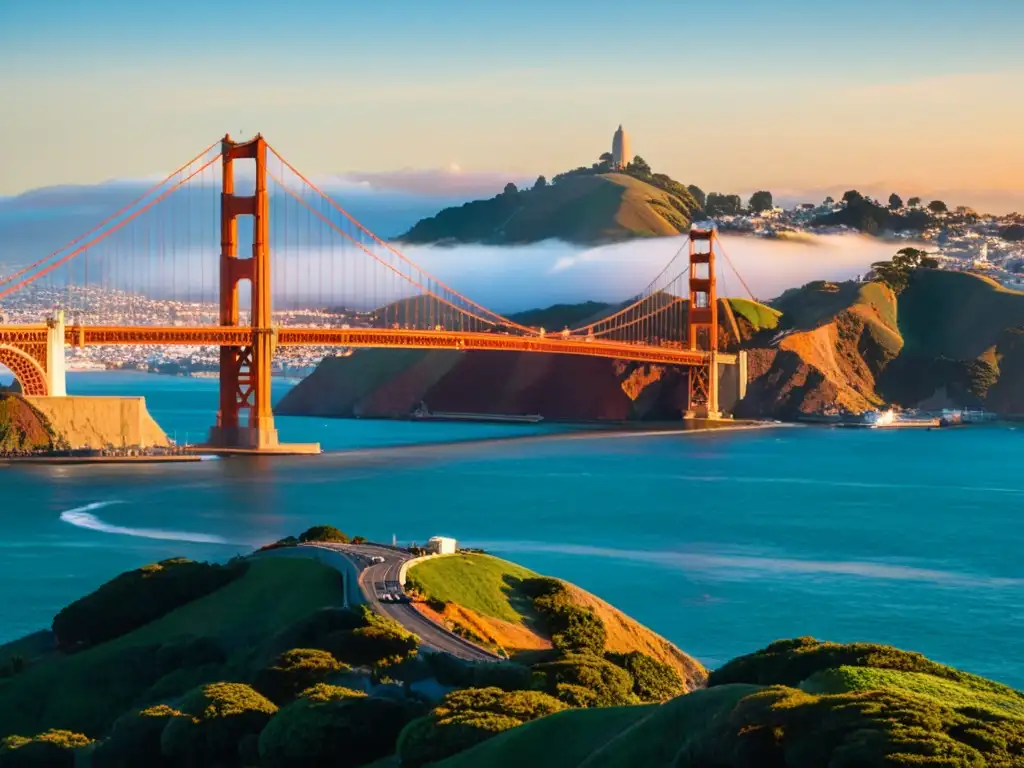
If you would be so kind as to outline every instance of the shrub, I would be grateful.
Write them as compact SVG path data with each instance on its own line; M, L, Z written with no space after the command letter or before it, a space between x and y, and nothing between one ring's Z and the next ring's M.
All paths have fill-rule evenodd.
M335 527L326 525L313 526L299 536L299 542L326 542L349 543L350 539L347 535Z
M293 699L301 692L348 668L339 662L329 653L323 650L298 648L290 650L278 656L273 665L261 671L257 676L254 685L255 689L279 705L283 705Z
M642 702L661 702L686 693L686 687L676 670L672 667L638 651L634 651L625 654L613 653L606 654L606 658L629 673L633 681L633 692Z
M14 736L5 738L0 747L0 768L74 768L77 754L93 745L93 741L82 734L64 730L51 729L30 739Z
M557 649L566 652L588 652L596 654L603 653L606 641L606 630L600 618L592 611L572 603L568 590L562 582L545 577L524 580L522 586L527 595L533 598L534 607L542 616L553 644Z
M430 714L409 723L399 738L397 750L403 766L418 767L453 755L477 744L496 734L527 722L565 709L565 705L551 696L535 691L505 692L498 688L456 690L446 695Z
M574 706L582 699L575 687L581 687L591 692L594 697L586 696L589 707L608 707L639 703L639 698L633 693L634 681L628 672L603 658L588 654L566 654L559 659L535 665L532 669L542 676L543 689L553 696L567 696L563 701ZM574 687L569 689L559 688L563 683Z
M259 737L259 763L266 768L290 768L295 765L310 768L345 768L363 765L394 753L397 738L405 724L423 711L414 703L367 697L364 693L322 684L302 693L298 699L280 710L270 721Z
M448 603L441 599L435 597L431 597L426 600L427 606L438 613L443 613L447 607Z
M1024 695L1008 687L932 661L920 653L903 651L890 646L867 643L842 644L818 641L810 636L774 642L762 650L732 660L710 674L708 687L732 683L747 683L763 685L785 685L795 687L818 671L846 666L863 667L922 673L967 684L976 688L1018 697Z
M12 677L22 672L27 666L26 660L21 655L13 655L0 665L0 678L7 678Z
M226 566L194 562L183 558L162 561L119 575L92 593L70 604L59 612L52 623L58 648L65 651L97 644L128 633L160 617L181 606L221 588L242 574L248 566L242 561Z
M364 606L362 613L362 618L365 625L356 629L331 633L324 641L324 648L332 653L337 659L353 666L377 664L385 660L400 661L416 653L419 643L419 638L406 630L397 622L390 618L377 615Z
M239 746L245 736L259 733L277 710L274 704L247 685L236 683L214 683L196 688L184 698L179 707L184 716L172 718L163 731L161 739L161 751L170 766L237 766L242 765Z
M115 721L109 737L98 746L93 756L93 768L136 768L141 765L150 768L164 768L169 765L161 753L161 735L170 718L183 716L181 712L166 705L157 705L140 711L127 714Z
M352 537L351 542L353 544L364 544L368 541L364 536L356 536Z
M856 766L866 768L884 768L931 766L935 768L980 768L984 766L1015 766L1024 764L1024 720L1001 716L985 710L953 709L936 700L895 689L880 689L835 695L818 696L778 685L746 696L726 716L710 720L700 738L689 738L677 757L676 765L713 765L723 768L744 768L748 766L784 766L788 768L817 768L821 766Z

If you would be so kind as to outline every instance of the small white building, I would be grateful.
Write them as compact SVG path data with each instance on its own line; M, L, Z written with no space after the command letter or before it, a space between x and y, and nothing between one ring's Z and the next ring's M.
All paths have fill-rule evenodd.
M427 550L434 554L454 554L457 549L457 541L453 538L435 536L430 538L427 543Z

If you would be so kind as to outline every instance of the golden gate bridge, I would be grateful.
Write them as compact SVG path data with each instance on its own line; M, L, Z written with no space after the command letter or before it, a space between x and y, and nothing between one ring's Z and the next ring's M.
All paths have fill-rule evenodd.
M0 303L33 296L58 311L43 324L0 325L0 363L12 371L26 396L64 396L64 348L104 345L183 345L219 347L220 406L210 434L211 447L273 449L278 445L271 404L271 361L277 350L295 347L363 347L497 350L594 356L642 363L683 366L689 370L689 416L717 418L719 366L737 363L737 356L719 351L719 311L715 267L718 240L713 228L691 230L683 246L653 281L621 309L579 327L552 331L520 324L469 299L413 262L393 245L373 234L259 136L247 141L219 140L84 234L54 252L0 280ZM273 307L304 302L321 307L331 304L361 309L360 327L308 327L285 323L287 312ZM153 299L164 299L172 318L153 313ZM727 303L721 303L733 328L735 324ZM251 221L251 230L238 226L243 218Z

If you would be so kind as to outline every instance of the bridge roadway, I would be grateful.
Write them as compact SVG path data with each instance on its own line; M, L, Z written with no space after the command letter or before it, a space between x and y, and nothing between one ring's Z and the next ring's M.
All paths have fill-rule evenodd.
M438 330L368 329L333 329L286 327L271 329L214 326L198 327L163 326L66 326L65 343L72 346L120 345L250 346L255 335L276 334L276 346L317 346L448 349L459 350L498 350L583 355L651 363L682 365L701 365L706 363L709 353L672 346L647 345L599 339L588 340L580 337L564 338L557 333L540 336L527 336L504 333ZM0 326L0 342L39 342L38 335L45 343L45 326ZM718 354L719 362L733 362L734 356Z
M384 592L405 595L399 579L402 564L414 558L409 552L371 544L347 544L319 543L314 546L318 549L329 549L340 554L354 565L359 574L358 585L362 600L378 613L392 618L409 631L419 636L423 644L432 649L449 653L460 658L472 661L500 661L499 657L469 642L429 619L408 603L381 602L379 595ZM384 557L384 563L372 563L374 556ZM323 561L337 568L337 562Z

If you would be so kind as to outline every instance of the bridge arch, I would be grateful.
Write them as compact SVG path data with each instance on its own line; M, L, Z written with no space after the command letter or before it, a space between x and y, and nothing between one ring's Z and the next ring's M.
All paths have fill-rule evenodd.
M15 346L0 344L0 364L10 370L21 386L22 394L26 396L45 396L49 395L46 374L40 363L27 353Z

